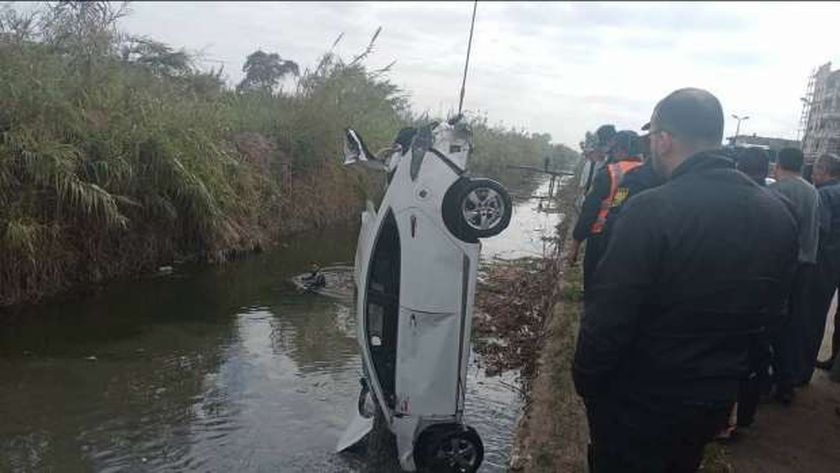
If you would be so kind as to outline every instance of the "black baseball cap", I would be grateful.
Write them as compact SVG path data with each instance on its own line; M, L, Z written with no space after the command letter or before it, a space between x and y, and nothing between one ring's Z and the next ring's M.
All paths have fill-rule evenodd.
M724 117L720 101L712 94L705 90L697 88L683 88L673 92L660 101L655 107L652 120L657 122L659 128L676 136L690 139L721 143L723 136ZM651 129L651 121L641 128L646 131Z

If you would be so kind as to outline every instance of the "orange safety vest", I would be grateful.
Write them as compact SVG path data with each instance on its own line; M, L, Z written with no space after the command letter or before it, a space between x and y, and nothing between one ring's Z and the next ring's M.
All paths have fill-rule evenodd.
M603 232L611 206L615 198L620 183L624 175L628 172L642 165L642 161L632 161L624 160L606 166L610 177L610 191L607 197L602 200L600 209L596 220L593 224L591 230L591 234L600 234Z

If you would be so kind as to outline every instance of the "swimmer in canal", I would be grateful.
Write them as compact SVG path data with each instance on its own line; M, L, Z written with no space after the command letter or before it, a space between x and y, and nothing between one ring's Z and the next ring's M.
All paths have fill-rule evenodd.
M305 292L314 292L325 287L326 285L326 279L321 270L318 264L313 263L311 267L311 272L302 278Z

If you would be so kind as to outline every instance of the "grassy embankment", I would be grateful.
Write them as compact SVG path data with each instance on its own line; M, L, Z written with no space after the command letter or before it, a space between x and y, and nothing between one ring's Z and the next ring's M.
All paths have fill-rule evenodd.
M221 262L236 254L268 247L287 234L354 218L363 200L379 188L378 177L341 168L342 129L349 124L361 132L372 148L388 145L400 128L421 120L412 113L407 95L386 78L387 71L370 71L363 63L370 49L348 62L328 51L314 68L303 71L292 91L235 91L221 77L221 71L200 71L186 53L147 39L129 38L117 30L119 14L102 2L43 7L32 20L8 7L0 9L0 306L37 300L70 288L146 271L183 259ZM559 160L575 155L568 148L550 145L548 136L489 126L475 119L474 174L503 175L507 163L539 164L549 153Z

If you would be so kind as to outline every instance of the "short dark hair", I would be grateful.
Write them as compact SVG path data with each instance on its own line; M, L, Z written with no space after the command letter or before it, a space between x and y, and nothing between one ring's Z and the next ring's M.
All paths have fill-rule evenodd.
M830 177L840 177L840 157L832 153L820 155L815 164L815 167L819 166L823 167Z
M757 180L762 180L767 177L769 170L769 157L765 150L759 148L751 147L743 150L738 154L737 161L737 169L743 172L749 176Z
M801 172L804 162L804 155L800 149L791 147L781 149L778 153L777 164L782 170L797 172Z
M609 145L611 140L615 137L616 133L616 129L614 125L610 124L606 124L601 126L596 130L596 134L598 138L599 146L605 146Z
M712 94L705 90L697 88L683 88L673 92L660 101L655 107L652 120L654 129L666 131L679 138L693 144L720 147L723 136L724 120L722 107L720 101Z
M636 142L638 138L638 134L630 130L621 130L614 137L611 149L612 152L619 150L631 156L639 154L637 150L638 146Z

